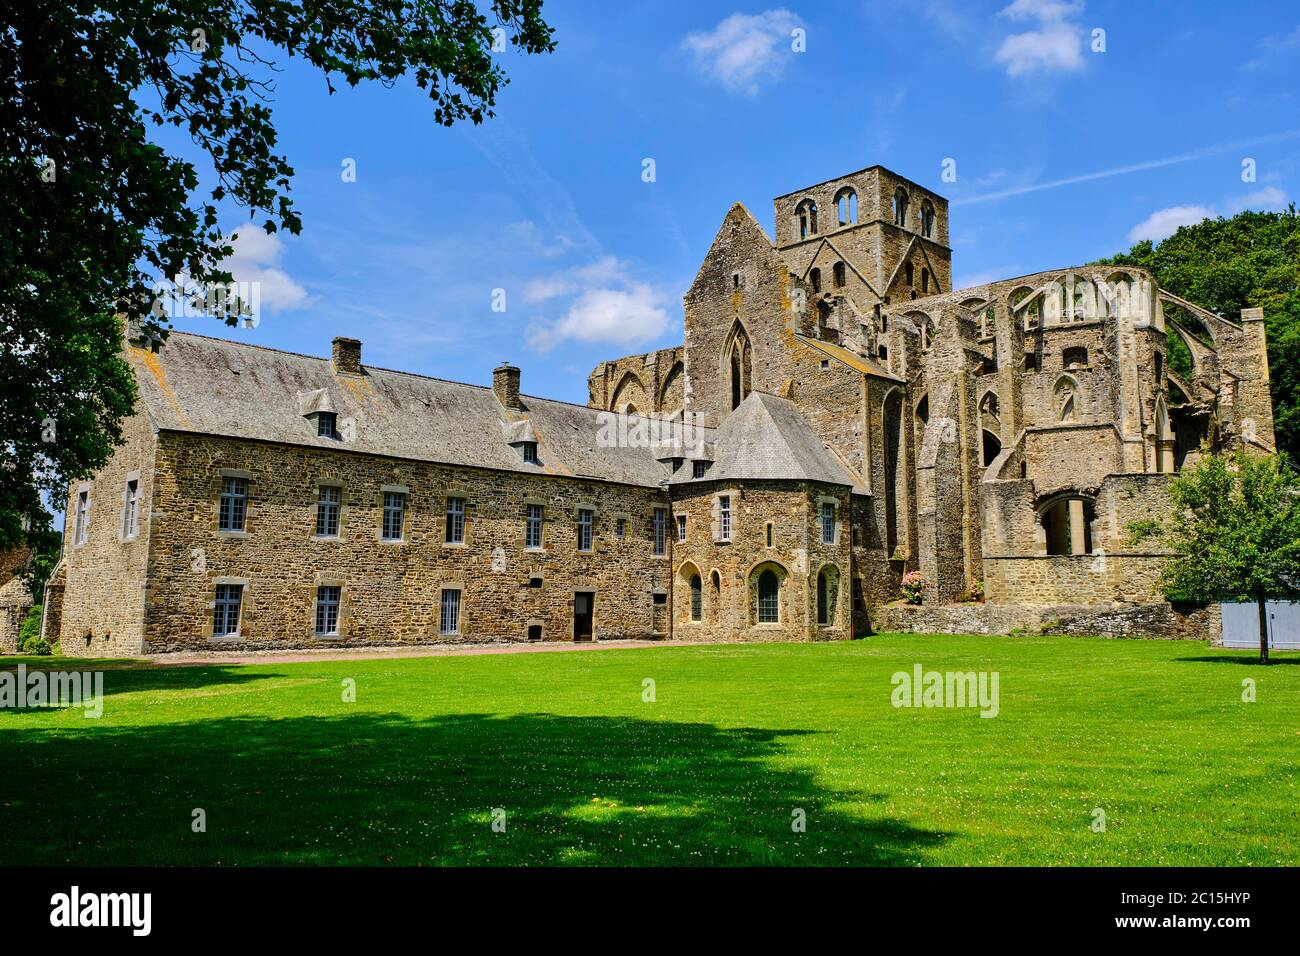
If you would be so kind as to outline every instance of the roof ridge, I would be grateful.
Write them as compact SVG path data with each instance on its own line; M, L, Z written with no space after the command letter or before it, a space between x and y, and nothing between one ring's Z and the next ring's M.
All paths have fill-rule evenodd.
M172 335L200 339L224 345L254 349L326 363L333 361L328 357L307 354L260 344L227 339L195 332L179 330L170 330L168 338ZM466 382L421 373L375 365L363 365L367 369L425 380L487 391L492 391L492 386ZM588 410L594 413L604 412L609 410L559 399L525 393L521 393L520 397ZM643 414L639 412L630 417L641 417L650 420L668 420L663 417Z

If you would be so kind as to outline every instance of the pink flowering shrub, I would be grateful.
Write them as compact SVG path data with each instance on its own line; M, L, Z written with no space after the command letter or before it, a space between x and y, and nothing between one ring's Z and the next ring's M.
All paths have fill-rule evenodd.
M923 593L927 582L919 571L911 571L902 576L901 589L904 600L909 604L920 605L923 601Z

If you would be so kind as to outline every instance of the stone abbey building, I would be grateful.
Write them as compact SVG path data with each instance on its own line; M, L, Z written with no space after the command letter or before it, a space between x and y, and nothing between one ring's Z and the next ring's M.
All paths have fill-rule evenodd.
M1162 291L1142 269L1092 266L1057 270L953 291L947 201L878 165L776 198L775 243L741 204L731 207L686 296L682 345L602 363L590 374L588 407L522 395L519 369L503 364L489 389L366 366L359 341L337 337L329 360L177 332L159 349L128 345L141 405L107 467L69 490L63 558L47 589L45 631L69 653L107 655L194 649L453 641L616 639L843 640L884 626L996 631L1042 624L1107 633L1204 634L1212 618L1167 606L1152 591L1162 556L1129 545L1126 524L1166 508L1168 478L1206 448L1274 451L1263 316L1253 309L1230 321ZM923 607L898 607L901 576L916 570L926 581ZM1167 328L1175 331L1193 357L1190 377L1173 371L1166 355Z

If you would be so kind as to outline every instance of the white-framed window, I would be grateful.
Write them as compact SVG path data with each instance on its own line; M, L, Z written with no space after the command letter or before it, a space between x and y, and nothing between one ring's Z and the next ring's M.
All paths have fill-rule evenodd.
M442 589L441 595L440 616L440 633L444 635L457 635L460 629L461 593L459 589L449 589Z
M388 541L401 541L404 534L404 516L406 504L406 493L397 491L384 492L383 512L382 539Z
M341 601L341 587L334 585L318 586L315 610L315 635L320 636L338 635L339 610Z
M333 412L319 412L317 415L318 436L333 439L338 439L337 420L337 415Z
M215 590L214 616L213 623L213 635L216 637L237 635L239 627L243 585L239 584L217 584Z
M700 479L704 478L707 470L707 461L697 460L693 462L693 479Z
M134 538L138 532L138 508L139 484L138 479L131 479L126 484L124 501L122 534L124 539Z
M732 524L731 501L729 495L721 495L718 499L719 539L723 541L730 541L732 534Z
M626 532L626 518L621 517L616 519L615 526L615 536L619 539L624 539Z
M578 509L578 551L590 552L593 547L594 512L590 509Z
M341 488L334 485L321 485L318 489L316 536L332 538L339 536L339 524L341 504Z
M836 529L836 509L834 503L824 501L821 506L821 520L822 542L826 544L834 544Z
M535 442L523 442L522 447L523 463L534 464L538 464L537 445Z
M676 515L677 541L682 542L686 541L687 533L687 517L684 513Z
M541 549L542 541L544 514L543 506L539 504L526 504L526 510L525 547L531 549Z
M222 488L219 505L219 531L244 531L246 518L248 498L248 478L225 476L222 480Z
M448 497L447 502L445 529L445 542L449 544L459 544L464 542L465 499L457 497Z
M76 508L74 532L74 544L79 545L84 545L87 539L88 529L89 489L79 491Z
M666 554L667 534L667 508L655 507L653 514L653 555L661 556Z

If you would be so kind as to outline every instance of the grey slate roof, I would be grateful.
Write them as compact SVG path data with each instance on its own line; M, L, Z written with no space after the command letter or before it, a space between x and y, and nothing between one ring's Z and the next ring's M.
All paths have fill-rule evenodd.
M504 408L490 388L366 366L365 375L335 375L331 360L175 331L156 353L132 346L127 353L137 373L141 403L155 428L360 452L409 459L527 473L587 477L624 484L654 486L669 477L669 467L657 460L651 447L602 447L598 439L604 413L582 406L524 395L522 410ZM305 416L316 411L335 411L343 440L317 437L315 420ZM527 465L512 440L537 441L539 465Z
M851 486L863 492L862 484L813 432L796 405L789 400L765 393L753 392L723 422L716 433L714 462L703 481L773 479L804 480ZM684 466L672 479L673 484L685 484L693 481L691 470Z

